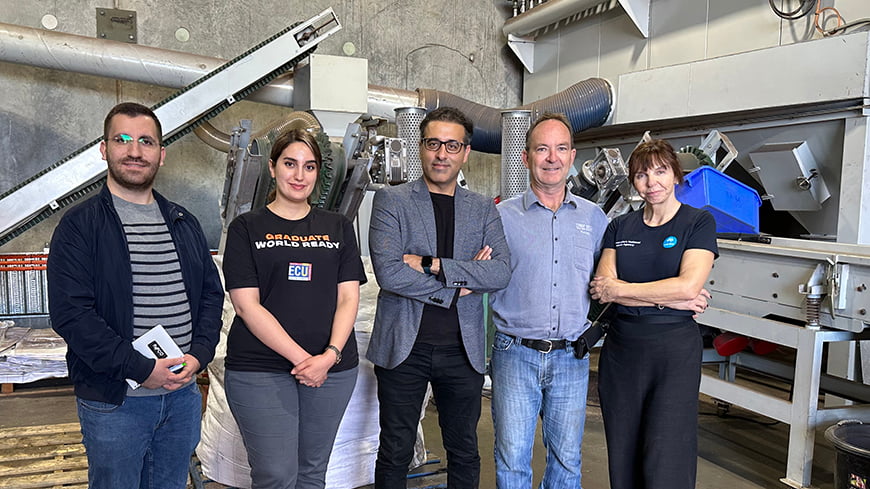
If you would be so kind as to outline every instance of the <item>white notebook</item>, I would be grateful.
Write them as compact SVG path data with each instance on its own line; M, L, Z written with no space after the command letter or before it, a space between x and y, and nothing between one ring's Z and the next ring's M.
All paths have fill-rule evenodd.
M157 325L135 340L132 344L135 350L141 353L148 358L158 359L163 358L175 358L182 357L183 353L171 337L165 330L162 325ZM127 381L131 388L135 390L141 385L128 377ZM177 365L170 368L174 373L181 369L184 365Z

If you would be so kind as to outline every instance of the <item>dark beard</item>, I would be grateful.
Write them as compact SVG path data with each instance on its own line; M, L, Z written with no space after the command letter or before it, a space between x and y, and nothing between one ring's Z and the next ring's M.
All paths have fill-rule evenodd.
M144 191L152 188L156 175L156 170L149 178L142 182L134 182L127 179L122 172L117 170L118 164L109 161L108 168L108 172L115 183L124 188L133 191ZM121 161L143 161L139 160L126 159Z

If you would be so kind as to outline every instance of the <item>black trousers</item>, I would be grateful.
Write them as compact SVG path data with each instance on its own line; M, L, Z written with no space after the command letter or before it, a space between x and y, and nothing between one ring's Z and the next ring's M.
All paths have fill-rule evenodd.
M611 489L694 489L696 480L698 396L701 372L702 340L697 324L690 319L678 325L642 324L617 320L609 331L600 355L599 368L599 389L607 446ZM661 333L643 334L661 329Z
M483 383L483 375L475 371L469 362L462 345L438 346L417 343L405 361L393 369L374 367L378 382L378 395L380 414L380 444L375 466L375 489L406 489L408 469L412 458L418 423L428 383L432 384L434 399L437 408L443 443L447 454L448 486L452 489L475 489L479 486L480 458L478 451L477 426L481 411L481 394Z

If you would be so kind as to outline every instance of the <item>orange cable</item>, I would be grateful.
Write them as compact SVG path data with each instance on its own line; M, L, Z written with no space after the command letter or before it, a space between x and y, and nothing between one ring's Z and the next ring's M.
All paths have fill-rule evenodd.
M835 31L843 25L844 19L836 8L832 7L821 7L821 0L817 0L816 5L816 9L814 17L814 28L821 34L825 37L832 35L829 31L824 30L820 24L820 18L823 12L828 11L832 11L837 19L837 28L832 30Z

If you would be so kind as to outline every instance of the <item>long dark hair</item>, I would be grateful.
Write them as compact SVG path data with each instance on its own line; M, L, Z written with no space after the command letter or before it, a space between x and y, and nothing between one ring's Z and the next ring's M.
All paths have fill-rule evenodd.
M297 142L305 144L311 151L314 157L318 176L319 178L322 165L322 154L319 146L313 134L304 129L292 129L281 134L274 142L271 149L269 165L274 168L284 150L290 145ZM266 201L271 202L275 200L277 192L274 187L268 194Z

